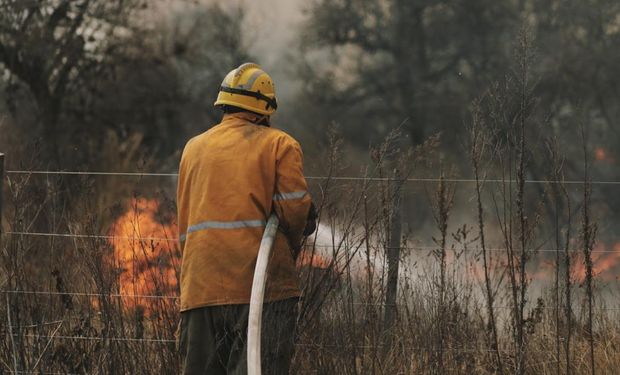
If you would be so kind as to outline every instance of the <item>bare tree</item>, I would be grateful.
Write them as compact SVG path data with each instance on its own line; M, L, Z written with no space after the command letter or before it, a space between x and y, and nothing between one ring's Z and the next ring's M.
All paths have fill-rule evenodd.
M128 15L141 4L137 1L77 0L13 1L6 0L0 3L0 62L4 70L9 71L9 87L16 91L23 86L31 97L38 112L38 125L41 129L39 134L46 139L47 155L53 158L54 164L60 164L59 135L58 127L66 97L68 93L79 89L87 72L102 67L101 58L115 48L113 35L125 29Z

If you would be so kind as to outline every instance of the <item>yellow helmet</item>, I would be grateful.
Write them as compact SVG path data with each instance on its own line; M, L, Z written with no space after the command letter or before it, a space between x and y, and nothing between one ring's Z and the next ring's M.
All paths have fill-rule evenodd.
M217 99L214 104L215 106L224 105L228 105L265 115L271 115L276 111L277 107L274 84L272 78L258 65L254 63L245 63L228 73L222 82Z

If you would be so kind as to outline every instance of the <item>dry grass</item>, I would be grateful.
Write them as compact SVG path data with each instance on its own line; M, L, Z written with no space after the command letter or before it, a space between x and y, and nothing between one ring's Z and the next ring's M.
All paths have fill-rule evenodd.
M415 150L398 150L398 132L370 152L374 163L360 173L360 179L346 184L335 179L343 162L339 140L334 136L325 162L327 178L311 187L320 212L321 233L308 239L299 264L304 295L298 317L297 347L292 374L562 374L616 374L620 360L620 310L606 309L591 268L591 252L595 237L586 175L583 195L570 194L561 182L545 186L542 195L527 189L528 162L541 142L532 135L528 118L532 100L525 54L516 78L495 86L473 106L468 148L476 187L459 216L469 220L457 225L454 212L462 185L448 183L443 169L438 183L427 183L430 203L406 193L411 184L405 181L434 156L439 141L435 138ZM178 248L174 241L174 203L162 189L142 200L136 191L132 204L108 207L100 201L95 179L51 176L11 175L5 187L5 230L13 232L100 233L139 237L131 241L98 237L56 237L4 234L0 250L0 373L177 374L180 362L173 343L179 313L174 298L178 277ZM433 242L419 248L415 228L396 230L399 218L397 200L429 204L434 214ZM549 244L550 229L557 249L547 286L533 288L531 281L546 255L535 250ZM577 288L582 281L574 274L581 264L570 248L578 242L585 252L586 288ZM561 157L557 149L552 149L550 181L563 180ZM581 206L582 233L573 234L570 228L572 207ZM397 261L395 304L391 303L390 289L395 285L388 268ZM111 229L118 218L126 218L124 232ZM140 187L156 191L158 184L141 182ZM489 175L501 176L498 185L486 182ZM128 257L117 252L121 242L130 251ZM135 294L162 296L167 298L130 297ZM114 187L124 192L133 190L126 185ZM402 204L405 216L415 216ZM550 206L554 216L542 215ZM67 201L67 189L73 193Z
M572 374L591 374L590 341L594 349L594 361L598 373L614 373L620 360L620 328L615 310L606 310L594 300L593 329L589 330L588 298L577 291L569 292L574 304L570 321L555 311L567 301L556 301L558 295L551 284L537 301L531 288L526 290L522 325L524 345L519 356L516 339L512 285L506 277L509 252L488 252L485 267L481 230L488 232L498 227L497 219L486 213L471 218L473 225L454 228L450 220L457 187L442 179L432 187L436 226L435 242L431 249L414 249L414 242L405 231L401 240L396 319L389 329L384 325L388 253L394 194L403 194L403 190L393 188L394 181L364 180L345 185L329 178L313 188L321 210L322 236L309 238L301 271L305 297L299 314L299 328L293 373L342 374L493 374L500 373L553 374L566 373L565 346L555 349L571 333L569 365ZM127 272L108 238L55 238L7 235L3 236L1 282L3 291L39 291L43 294L3 293L0 363L3 372L19 371L69 373L176 373L179 364L173 341L178 315L175 304L168 299L133 299L115 296L131 292L120 284ZM11 176L7 197L7 228L15 232L47 227L71 233L107 233L108 223L95 214L97 208L82 203L82 214L61 214L54 202L57 191L54 184L38 185L32 176ZM149 259L134 280L151 280L153 289L135 291L160 295L176 293L165 287L176 247L165 242L142 239L132 244L136 261ZM133 217L134 236L151 237L156 229L146 229L140 218L145 215L166 231L173 227L173 203L160 194L158 208L154 211L138 204L117 208L112 217ZM474 198L473 207L492 207L488 194L503 192L504 186L481 185L479 198ZM409 176L420 154L410 153L410 158L399 161L403 176ZM380 175L388 162L380 154L376 164L364 172L368 175ZM538 207L538 203L524 200L524 208ZM331 164L338 164L338 153L331 154ZM425 154L433 149L433 143L421 151ZM384 145L379 154L388 152L390 145ZM327 227L333 235L324 235Z

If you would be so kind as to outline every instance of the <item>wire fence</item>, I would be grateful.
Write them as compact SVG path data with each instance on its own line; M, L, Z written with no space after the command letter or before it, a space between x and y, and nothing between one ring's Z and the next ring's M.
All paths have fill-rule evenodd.
M123 337L91 336L77 336L55 335L23 334L21 335L13 334L14 337L22 337L47 340L74 340L97 341L122 342L136 342L160 344L176 344L176 338L145 338ZM405 349L410 351L427 352L448 352L465 353L469 352L473 353L486 352L502 352L511 353L515 351L507 348L491 349L487 348L463 347L441 348L413 346L401 346L401 349ZM367 344L348 344L340 345L336 344L314 343L309 343L299 342L294 345L298 347L311 348L321 350L331 350L338 349L342 350L359 349L381 349L386 346L382 344L371 345ZM548 353L555 353L549 349Z
M135 177L178 177L178 173L129 172L84 171L39 171L17 170L8 170L4 173L8 175L58 175L81 176L112 176ZM465 178L446 178L442 179L438 178L412 178L401 179L390 177L370 177L348 176L306 176L306 180L323 180L346 181L372 181L376 182L385 181L397 181L416 182L437 183L441 181L449 183L476 183L477 179ZM586 183L582 180L525 180L525 184L557 184L582 185ZM518 181L509 179L489 178L491 179L481 179L480 183L515 183ZM586 182L595 185L620 185L620 181L591 180Z
M88 234L55 233L39 232L22 232L8 231L3 234L9 235L20 236L51 237L71 238L88 239L120 240L151 242L149 241L164 242L178 242L180 238L176 237L169 238L159 237L123 236L102 235Z
M4 235L21 236L54 237L65 238L115 240L142 241L176 242L180 239L176 237L169 238L163 237L121 236L88 234L33 232L9 231ZM115 172L85 171L42 171L8 170L6 174L19 175L56 175L87 176L113 176L136 177L178 177L177 173ZM150 299L178 299L178 296L156 295L134 295L114 293L60 292L13 290L0 290L0 293L11 294L54 295L85 297L131 298ZM344 181L394 181L398 179L389 178L340 176L307 176L307 180L326 180L330 179ZM438 249L438 245L413 245L411 246L401 246L397 248L414 251L432 251ZM544 183L583 184L583 181L560 181L538 180L528 180L525 182L530 184ZM443 180L435 178L407 178L406 182L417 182L436 183ZM533 252L548 253L564 252L566 249L541 248L532 250ZM463 183L476 183L475 179L443 179L444 182ZM591 181L592 184L609 185L620 185L620 181ZM620 253L620 250L602 250L594 249L590 252L605 254ZM314 244L313 247L330 249L342 247L337 245ZM507 252L506 248L496 247L486 248L487 252ZM484 182L501 183L515 182L510 180L488 179ZM453 250L457 251L473 251L478 252L482 249L474 247ZM353 305L386 305L383 303L370 303L357 302ZM497 306L498 309L511 309L511 306ZM605 310L620 310L620 308L605 308ZM575 252L581 249L569 249L568 252ZM381 246L383 248L389 249L391 247Z
M98 297L136 299L158 299L177 300L181 297L177 295L153 295L133 294L111 293L72 292L43 291L25 290L0 290L0 294L31 295L56 296L88 297L91 298ZM383 307L387 305L385 302L348 302L346 303L355 306L370 306ZM608 311L620 311L620 307L610 307L602 306L597 309ZM493 306L495 309L506 310L514 309L514 306ZM555 306L540 306L539 309L554 310ZM55 322L47 322L44 324L52 324Z
M178 242L180 238L176 237L167 238L163 237L120 236L106 235L82 234L60 233L24 232L6 231L5 235L22 236L53 237L87 239L124 240L130 241L153 242ZM440 248L436 245L406 245L397 247L385 246L372 246L379 247L386 250L395 248L416 251L432 251ZM539 248L531 248L531 253L541 252L548 253L565 252L567 249ZM313 244L308 246L311 248L337 249L345 246L344 244L338 245ZM468 247L464 248L447 248L446 250L479 252L481 249L477 247ZM485 249L487 252L506 252L507 248L497 247L490 247ZM602 250L592 249L591 253L620 253L620 250ZM583 249L569 249L567 250L574 253Z
M18 335L11 332L8 335L37 340L68 340L116 342L169 345L176 343L175 338L98 336L22 334ZM0 294L11 295L63 296L93 298L118 298L164 300L179 300L179 295L165 295L81 292L68 291L64 292L54 291L16 290L0 290ZM179 238L104 235L94 234L64 233L30 232L26 231L9 231L2 234L12 236L30 236L54 238L140 241L177 242ZM75 171L41 171L7 170L6 175L82 176L93 176L144 177L176 178L179 174L173 173ZM358 181L373 182L405 181L409 183L437 183L441 182L470 184L478 182L474 179L460 178L412 178L402 179L378 177L332 176L307 176L306 180L322 181L326 180L360 182ZM511 349L496 349L469 347L449 348L414 347L402 347L406 350L422 352L448 352L461 353L499 352L513 353ZM356 349L360 350L379 349L384 345L379 344L375 345L327 345L323 343L309 343L299 342L295 346L315 350L347 350ZM552 184L583 185L585 181L569 180L560 181L546 180L525 180L526 184ZM398 248L415 251L432 251L438 249L438 245L405 245ZM598 180L587 182L593 185L609 185L616 186L620 185L620 181L606 181ZM532 251L543 253L551 253L564 252L566 249L539 248ZM353 302L354 306L369 306L384 307L387 303ZM484 179L481 183L515 183L515 180L495 179ZM59 320L38 325L34 324L22 328L32 329L45 325L59 324L63 320ZM21 374L61 374L54 372L29 371L14 371ZM591 253L620 253L620 249L607 250L594 249ZM341 247L336 245L315 244L314 247L327 249ZM490 252L506 252L506 248L496 247L485 249ZM620 308L600 306L601 310L620 311ZM457 250L479 252L480 248L472 247ZM510 306L493 306L497 309L514 309ZM544 309L554 309L554 306L543 306ZM577 249L568 249L573 253ZM391 248L385 246L381 248Z

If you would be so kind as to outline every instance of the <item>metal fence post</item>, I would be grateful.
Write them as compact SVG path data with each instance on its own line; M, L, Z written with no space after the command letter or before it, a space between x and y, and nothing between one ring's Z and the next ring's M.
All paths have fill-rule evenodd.
M392 207L390 221L390 232L389 245L387 255L388 264L387 287L385 302L384 331L386 335L388 346L391 342L391 332L395 324L397 316L397 302L398 280L401 247L402 225L401 203L402 195L402 181L399 170L395 168L392 189Z
M2 153L0 153L0 240L2 235L3 230L2 227L3 205L3 199L4 177L4 163L5 155Z

